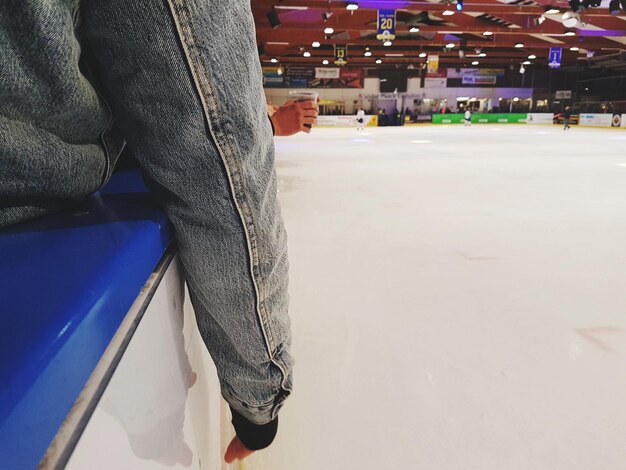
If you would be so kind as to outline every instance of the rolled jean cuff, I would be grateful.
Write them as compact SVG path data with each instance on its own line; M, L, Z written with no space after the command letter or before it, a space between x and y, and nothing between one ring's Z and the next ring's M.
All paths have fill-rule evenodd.
M248 450L259 450L268 447L273 441L276 435L278 427L278 416L268 423L259 425L251 422L245 418L231 406L232 418L232 423L238 438Z
M231 409L235 410L248 421L257 425L262 425L273 421L277 416L285 401L290 394L290 390L281 389L276 397L270 402L266 404L254 406L244 402L234 396L229 390L228 386L222 386L222 394L224 398L228 403Z

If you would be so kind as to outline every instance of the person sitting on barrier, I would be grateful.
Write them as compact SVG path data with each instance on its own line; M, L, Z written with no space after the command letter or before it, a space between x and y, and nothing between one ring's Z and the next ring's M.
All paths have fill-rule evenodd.
M165 0L156 2L145 0L78 0L63 2L40 0L5 0L0 17L0 78L0 227L57 211L71 210L106 183L125 143L139 162L147 185L171 220L201 335L217 367L222 393L231 407L236 435L224 456L227 461L243 458L271 444L277 431L279 411L292 389L293 365L287 291L288 283L287 239L278 201L272 130L265 108L256 104L265 101L250 2L246 0ZM299 103L305 121L314 122L314 112Z

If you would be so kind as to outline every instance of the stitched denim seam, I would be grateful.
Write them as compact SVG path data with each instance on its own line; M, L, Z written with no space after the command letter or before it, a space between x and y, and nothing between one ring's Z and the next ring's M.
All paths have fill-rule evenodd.
M206 71L206 65L201 56L191 53L190 47L195 48L194 33L189 24L185 25L180 21L179 12L185 17L189 17L190 13L184 4L176 4L178 0L167 0L191 74L200 99L207 122L207 126L225 168L229 183L232 201L239 215L246 239L250 263L250 273L256 297L256 312L260 322L269 358L281 371L283 378L283 385L288 377L282 365L277 362L274 357L275 343L271 333L268 317L264 303L261 299L256 273L259 265L258 248L256 242L256 231L250 207L245 200L241 180L241 170L237 164L237 160L231 157L234 152L227 138L219 138L225 133L218 124L219 120L215 118L217 114L217 110L211 107L209 98L215 99L215 93L196 63L198 59Z

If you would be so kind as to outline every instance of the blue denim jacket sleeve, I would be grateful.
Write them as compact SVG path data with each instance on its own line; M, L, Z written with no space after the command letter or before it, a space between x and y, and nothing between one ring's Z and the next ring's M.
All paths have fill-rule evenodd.
M250 3L244 0L78 1L8 0L0 11L1 77L0 98L0 226L52 210L95 191L106 180L123 140L112 138L118 128L140 164L148 184L173 223L200 333L217 367L223 395L234 410L251 423L262 425L273 422L292 387L291 335L288 314L287 239L278 202L272 131L267 117ZM88 68L79 68L79 57L87 58Z
M158 197L174 225L200 331L218 369L223 395L233 408L252 423L264 424L273 420L292 387L293 360L289 352L291 339L288 313L287 240L277 196L273 138L266 111L252 15L248 1L186 0L151 1L85 0L82 7L87 46L93 51L116 120L123 127L128 144L143 168L149 186Z

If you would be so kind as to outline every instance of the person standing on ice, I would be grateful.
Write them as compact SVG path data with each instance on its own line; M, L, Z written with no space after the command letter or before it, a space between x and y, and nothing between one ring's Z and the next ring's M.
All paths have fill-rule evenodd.
M365 112L360 106L356 114L357 130L358 131L363 131L364 129L365 116Z
M469 109L467 107L464 116L465 127L471 126L471 113Z
M571 112L571 110L569 106L566 106L563 116L564 118L564 129L562 130L566 130L570 128Z

